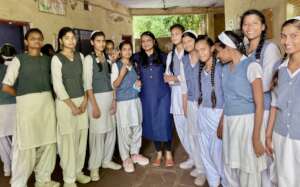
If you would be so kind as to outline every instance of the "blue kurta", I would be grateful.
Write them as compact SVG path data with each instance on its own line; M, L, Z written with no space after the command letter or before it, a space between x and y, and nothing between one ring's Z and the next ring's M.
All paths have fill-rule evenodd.
M164 82L163 75L164 75L166 59L166 54L162 53L161 57L163 64L153 64L153 55L148 57L149 63L147 67L143 66L140 57L140 53L136 53L134 56L134 62L138 64L138 71L142 85L140 96L142 104L143 118L143 137L150 140L157 141L171 141L172 137L173 128L171 119L172 119L170 112L171 98L171 94L170 89L168 84Z

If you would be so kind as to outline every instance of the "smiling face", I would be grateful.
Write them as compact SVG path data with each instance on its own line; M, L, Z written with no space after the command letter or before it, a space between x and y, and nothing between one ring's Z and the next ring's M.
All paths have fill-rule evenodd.
M250 14L252 15L248 15L244 18L242 26L242 30L244 34L247 38L247 39L251 41L252 40L259 38L264 30L266 29L265 25L263 24L261 18L258 16L254 14Z
M95 51L104 51L105 49L105 47L106 41L104 36L96 36L94 40L91 41L91 45L94 47Z
M300 28L298 27L294 24L288 24L282 28L281 36L281 40L280 40L283 47L286 53L290 55L295 53L300 52ZM298 25L299 26L300 26L299 22Z
M171 31L171 42L175 45L177 45L181 43L182 41L182 35L183 33L181 29L175 27L175 29L174 27Z
M73 32L67 32L62 38L61 40L60 38L60 43L63 44L63 47L66 48L75 50L76 44L77 43L76 38Z
M209 60L212 56L213 55L214 47L210 47L206 41L204 40L200 40L202 41L198 41L195 45L195 49L197 52L198 58L199 56L200 61L205 62L209 61Z
M124 44L121 49L120 52L121 57L126 59L130 59L130 58L132 55L132 49L130 44Z
M149 36L147 35L143 35L141 38L141 45L144 50L147 51L153 50L154 48L155 41Z
M195 39L188 36L184 36L182 39L183 46L185 51L190 52L194 50L195 44Z
M40 33L36 32L33 32L29 34L27 40L25 40L25 44L28 48L29 49L41 49L43 45L43 40L44 40L42 35Z

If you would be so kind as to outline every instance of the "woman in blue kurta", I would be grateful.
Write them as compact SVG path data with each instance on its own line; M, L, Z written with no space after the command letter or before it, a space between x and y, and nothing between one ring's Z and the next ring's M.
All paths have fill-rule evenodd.
M166 61L167 55L160 50L157 42L153 33L146 31L141 36L141 50L134 55L134 60L136 64L139 76L142 83L141 92L140 97L141 97L143 116L143 136L147 139L154 141L155 147L157 152L158 152L157 156L161 158L162 150L162 143L166 151L166 166L173 166L174 164L172 157L171 150L171 145L173 126L172 128L170 109L170 89L168 84L164 82L163 76L165 71Z

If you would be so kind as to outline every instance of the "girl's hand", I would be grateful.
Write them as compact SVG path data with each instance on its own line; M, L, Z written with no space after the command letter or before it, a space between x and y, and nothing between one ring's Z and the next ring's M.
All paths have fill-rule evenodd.
M266 152L268 156L272 157L273 155L273 150L272 137L266 137Z
M116 106L116 101L117 100L113 99L110 110L110 114L113 115L116 113L117 105Z
M165 74L164 77L164 82L168 83L169 82L173 82L177 81L177 80L176 76L170 75Z
M74 106L72 107L71 108L71 109L73 116L76 116L81 114L82 113L79 107Z
M265 149L263 145L260 140L256 139L254 139L253 141L252 139L254 150L254 151L257 157L258 157L262 156L265 152Z
M79 108L81 111L81 113L84 113L86 111L87 107L87 101L83 101Z
M120 71L120 75L123 75L124 76L127 72L128 71L127 66L126 64L123 64L121 70Z
M217 130L217 137L220 139L222 139L223 135L223 117L219 122L219 124Z
M101 114L101 112L98 106L94 106L92 110L92 114L93 118L97 119L100 118Z
M141 88L142 84L140 80L136 80L135 85L137 88Z

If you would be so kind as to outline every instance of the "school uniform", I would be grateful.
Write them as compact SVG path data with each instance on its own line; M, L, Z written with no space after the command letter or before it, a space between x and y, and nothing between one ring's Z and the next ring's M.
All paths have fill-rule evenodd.
M127 66L128 70L125 76L120 85L116 90L117 111L116 112L117 126L118 140L119 150L122 161L123 161L131 157L131 155L139 154L141 146L142 140L142 112L142 108L140 100L138 96L139 92L138 90L134 88L135 83L138 77L136 72L132 66L128 68ZM121 61L118 61L112 65L111 83L113 83L118 77L123 64Z
M199 83L199 63L195 64L191 64L190 61L191 63L190 55L185 55L182 60L184 65L184 71L187 89L188 100L187 109L187 116L188 136L191 148L191 158L194 162L197 170L199 171L197 172L204 175L205 171L201 157L201 146L199 143L199 139L201 130L200 129L198 123L198 100L200 96Z
M273 142L275 158L276 169L278 176L278 187L298 187L300 183L299 174L299 170L300 164L299 160L300 146L300 130L298 124L300 120L299 116L300 112L300 101L299 97L300 85L300 68L293 73L292 74L288 68L289 59L287 59L279 66L278 85L275 91L276 99L272 102L273 106L277 108L276 118L275 123L273 134Z
M263 81L264 99L264 106L265 112L264 110L263 124L263 128L267 128L269 117L269 113L271 106L271 91L270 91L272 79L273 79L274 71L274 66L275 66L277 62L281 60L281 55L280 51L278 47L275 43L269 41L265 41L261 51L260 60L256 62L258 62L261 66L263 71L262 83ZM273 181L276 175L275 171L272 169L275 167L271 157L267 157L267 161L268 167L266 171L262 173L262 186L265 187L271 187L274 185L275 181ZM256 53L256 51L253 52L253 53L249 55L249 59L250 58L254 61L256 61L255 57Z
M16 56L12 61L8 68L4 79L2 83L11 86L13 86L18 78L16 102L16 132L13 138L13 147L12 170L11 186L27 186L27 181L33 171L35 171L36 182L41 183L51 182L51 174L55 166L56 156L56 123L54 103L51 91L50 64L50 59L46 56L31 56L25 53Z
M216 96L216 104L215 108L212 108L211 95L212 91L211 76L211 72L207 72L204 70L202 70L201 75L201 81L202 101L198 111L198 122L200 130L200 134L199 143L201 146L201 157L205 170L206 176L210 187L216 187L222 183L223 187L227 185L225 180L224 171L224 166L222 156L222 141L217 136L217 130L221 117L223 113L224 99L222 87L222 65L218 62L216 62L214 76L214 88Z
M266 169L266 159L265 154L258 158L256 157L253 146L252 139L254 124L255 105L252 92L252 87L251 83L258 78L262 79L262 70L260 65L243 56L240 61L240 63L235 65L234 69L231 71L228 63L223 67L222 84L224 95L224 115L223 138L223 150L225 169L225 176L229 186L261 187L261 172ZM265 133L264 128L261 128L261 142L264 142Z
M11 172L12 146L11 136L14 134L16 121L16 98L5 93L3 93L0 89L0 120L1 118L0 125L0 157L3 163L4 169L4 174L9 176ZM2 83L1 83L4 78L7 68L7 66L12 62L11 61L7 61L6 60L4 64L0 64L0 88L2 87Z
M97 169L103 165L111 162L115 146L116 138L116 133L115 116L110 114L111 107L113 100L113 92L111 84L110 71L109 73L110 65L107 60L102 64L102 69L100 72L99 63L100 63L95 54L91 54L86 56L84 62L85 77L86 81L85 90L93 90L94 95L96 99L97 104L101 112L100 118L96 119L92 116L92 106L90 102L88 106L89 122L89 148L90 153L89 164L89 170Z
M51 66L52 75L54 90L56 94L56 107L58 139L58 151L61 159L60 162L63 172L63 179L65 183L74 183L77 176L81 175L85 160L88 129L88 116L87 111L79 115L74 116L64 100L71 99L74 104L79 107L83 101L84 97L84 86L85 78L83 75L83 55L75 52L73 61L71 61L61 53L57 53L52 59Z
M182 59L184 55L184 51L180 52L179 54L175 48L175 53L173 57L173 66L174 76L178 77L179 82L177 83L171 83L169 84L171 88L171 102L170 113L174 115L173 116L174 121L176 130L181 143L184 149L188 154L191 159L192 155L189 138L188 137L188 126L186 121L186 117L184 116L183 105L183 94L187 94L187 90L185 82L184 68L183 64ZM167 57L167 65L166 69L165 74L171 75L172 73L170 70L171 59L172 57L172 52L170 52Z

